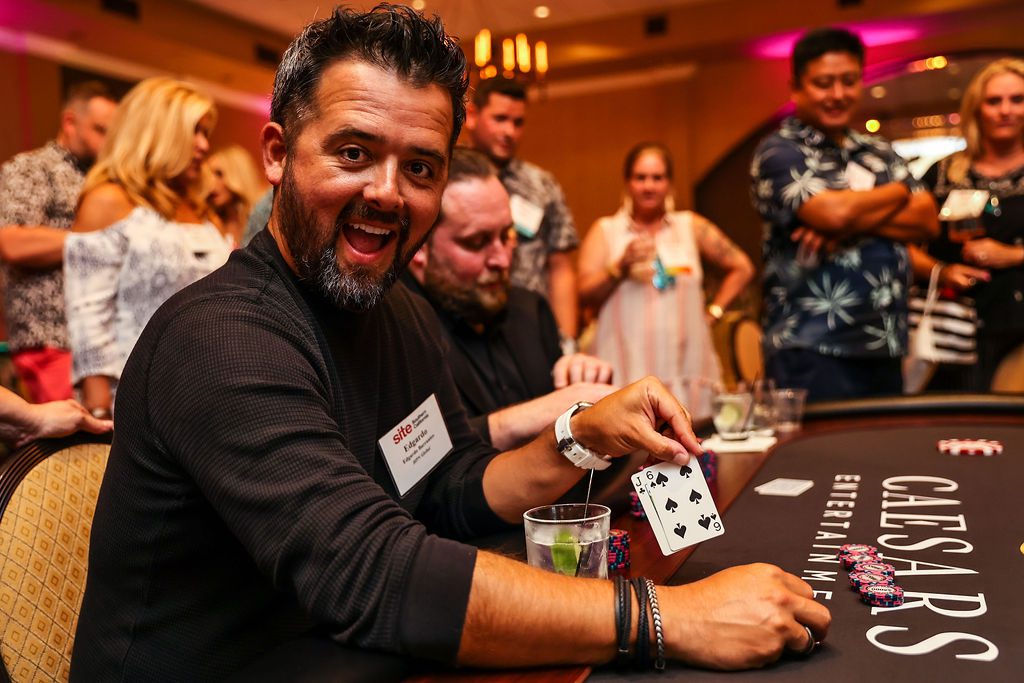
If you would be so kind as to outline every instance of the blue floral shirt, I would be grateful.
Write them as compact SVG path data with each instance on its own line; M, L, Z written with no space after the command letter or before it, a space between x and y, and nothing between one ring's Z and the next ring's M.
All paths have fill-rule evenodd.
M750 169L753 203L763 219L764 301L765 353L792 348L810 349L824 355L848 357L900 357L905 353L907 334L907 292L910 274L908 254L904 244L872 235L847 243L832 253L809 258L797 255L798 244L790 239L793 231L801 225L797 212L805 201L822 191L849 189L848 167L851 162L874 175L875 187L892 182L905 182L915 191L922 189L909 173L905 163L883 139L849 131L842 147L818 130L793 117L785 119L777 131L762 141L755 152Z

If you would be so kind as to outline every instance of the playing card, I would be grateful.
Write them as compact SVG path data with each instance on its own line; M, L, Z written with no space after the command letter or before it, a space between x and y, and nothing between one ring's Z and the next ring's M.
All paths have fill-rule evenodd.
M638 486L636 476L640 477L654 515L647 513L663 551L667 555L724 533L724 526L698 462L694 457L687 465L681 466L670 463L663 463L647 468L634 477L634 486ZM661 534L664 538L664 545L656 527L655 521L662 526ZM638 487L638 493L643 501L644 496Z
M786 496L794 497L798 496L813 486L814 482L810 480L806 480L783 478L778 478L754 488L760 495Z
M662 552L666 556L672 554L663 524L651 498L649 492L650 487L662 485L661 482L655 483L656 476L650 479L643 473L647 471L646 469L631 476L631 480L649 524ZM667 475L663 480L668 481Z

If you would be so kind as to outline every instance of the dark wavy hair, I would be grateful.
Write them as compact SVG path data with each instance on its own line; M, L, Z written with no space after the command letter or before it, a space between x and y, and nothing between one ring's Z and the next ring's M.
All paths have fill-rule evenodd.
M465 97L468 85L465 57L455 40L446 34L440 19L435 16L428 19L406 6L383 3L364 13L341 7L336 8L331 16L308 25L293 41L284 54L275 76L270 119L284 128L286 145L300 131L307 120L317 114L316 92L323 70L340 59L353 58L395 73L416 88L437 84L449 92L453 111L453 128L450 146L454 147L465 119Z
M827 27L808 31L795 44L792 51L791 65L792 69L793 87L798 88L807 67L808 63L830 52L837 52L850 54L856 59L862 68L864 64L865 50L864 45L859 36L845 29L834 27Z

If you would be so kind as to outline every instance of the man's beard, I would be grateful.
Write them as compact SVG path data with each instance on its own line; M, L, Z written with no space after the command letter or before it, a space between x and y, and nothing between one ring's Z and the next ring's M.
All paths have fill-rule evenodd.
M489 277L468 287L459 282L453 282L447 270L435 260L429 257L424 272L423 287L432 301L443 310L472 324L489 324L505 309L508 300L509 282L508 272L493 273ZM499 281L503 287L492 295L476 288L476 284L491 284Z
M339 308L354 311L367 311L378 305L429 233L425 234L413 249L404 249L410 234L409 219L392 212L381 212L369 206L361 199L353 199L340 213L332 229L318 223L312 213L303 203L292 173L286 168L280 189L278 227L288 247L300 279L307 283L318 293ZM340 265L337 256L337 244L342 232L343 224L364 219L383 225L399 226L394 258L390 267L381 274L370 267L352 264Z

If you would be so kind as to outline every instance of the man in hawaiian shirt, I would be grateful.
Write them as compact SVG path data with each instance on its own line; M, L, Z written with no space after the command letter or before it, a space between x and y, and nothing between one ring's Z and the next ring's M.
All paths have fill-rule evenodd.
M577 334L578 314L575 273L572 254L579 242L575 224L561 188L551 173L516 156L525 123L526 107L526 92L522 85L511 80L496 78L483 81L476 89L468 108L466 126L472 146L487 155L499 169L499 177L512 199L511 207L518 240L511 271L512 284L538 293L548 299L568 350Z
M66 328L62 266L64 239L73 222L79 192L86 172L97 156L117 106L102 83L91 81L72 86L66 99L57 136L40 148L16 155L0 167L0 256L7 275L6 310L10 347L15 368L34 403L72 398L71 361Z
M930 193L924 192L886 140L853 131L849 125L862 96L863 44L857 36L843 29L826 28L808 32L794 46L792 57L792 97L797 114L782 121L780 129L762 141L754 155L751 169L753 201L764 221L765 374L781 386L807 388L809 401L901 393L902 387L901 360L907 345L907 290L910 275L905 242L926 240L938 234L937 210Z

